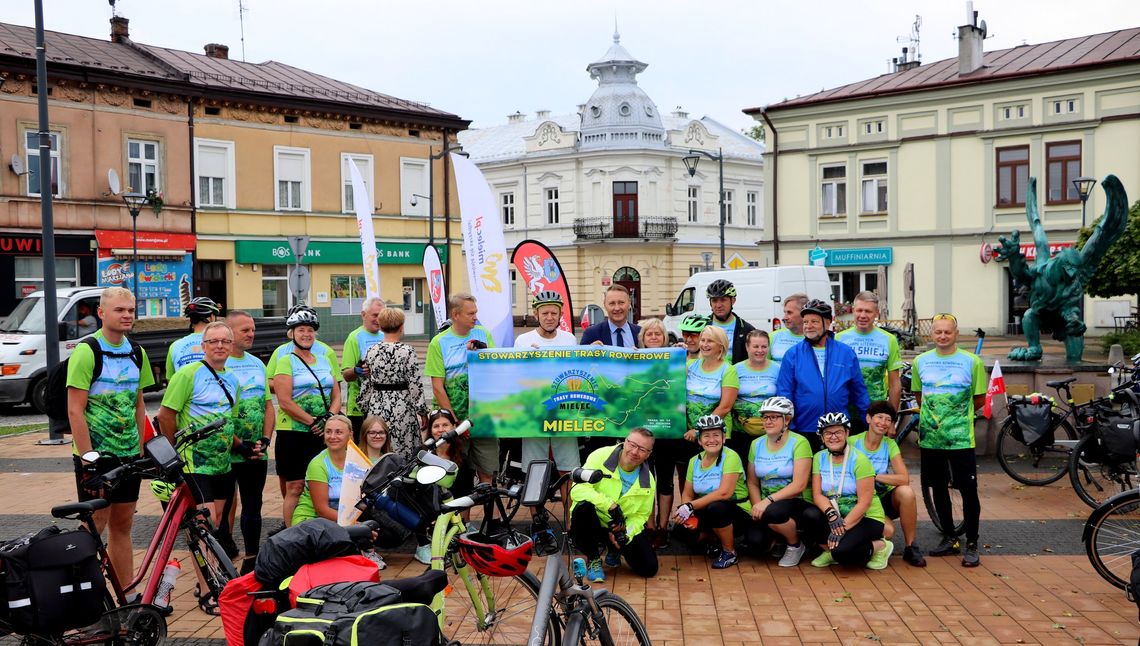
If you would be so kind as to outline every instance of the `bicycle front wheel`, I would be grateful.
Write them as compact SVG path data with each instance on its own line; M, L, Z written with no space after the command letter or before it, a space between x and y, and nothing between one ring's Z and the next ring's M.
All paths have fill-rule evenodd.
M1108 461L1095 433L1091 433L1079 441L1071 456L1068 469L1072 486L1080 499L1091 507L1096 508L1113 496L1136 487L1135 461L1130 460L1116 465Z
M596 599L601 615L600 621L587 617L586 621L567 626L566 643L570 646L600 644L604 646L622 646L629 645L650 646L651 642L645 625L630 604L617 595L610 593Z
M209 588L209 591L200 591L204 595L208 595L213 604L217 604L221 591L230 580L237 578L238 574L234 565L214 536L207 532L197 529L187 529L187 539L191 549L191 553Z
M923 502L930 518L936 529L944 535L959 536L964 533L965 517L963 503L961 494L957 487L951 482L949 490L952 517L958 520L952 524L943 520L939 515L934 503L933 487L923 485Z
M1013 479L1023 484L1034 486L1042 486L1058 481L1065 475L1072 450L1073 442L1078 438L1068 419L1060 419L1053 427L1053 442L1042 445L1026 445L1015 437L1018 433L1017 422L1012 414L1003 423L996 440L997 455L999 466Z
M445 593L443 630L447 638L463 644L486 644L525 645L528 641L532 620L537 609L537 600L540 583L530 571L515 577L485 577L467 566L461 566ZM556 615L552 609L547 609L547 634L544 643L548 646L559 646L561 634Z
M1087 556L1095 571L1113 586L1124 590L1132 577L1132 553L1140 547L1140 491L1130 491L1114 497L1096 509L1087 521L1084 532Z

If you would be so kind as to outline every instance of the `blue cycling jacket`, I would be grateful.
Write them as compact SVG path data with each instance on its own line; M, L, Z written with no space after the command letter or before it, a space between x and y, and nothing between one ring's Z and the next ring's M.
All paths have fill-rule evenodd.
M870 402L857 356L850 346L836 340L834 333L828 332L825 363L826 382L819 369L812 345L806 339L796 344L783 356L777 382L777 394L789 398L795 406L795 414L790 428L802 434L817 433L818 418L829 412L845 412L855 420L863 420Z

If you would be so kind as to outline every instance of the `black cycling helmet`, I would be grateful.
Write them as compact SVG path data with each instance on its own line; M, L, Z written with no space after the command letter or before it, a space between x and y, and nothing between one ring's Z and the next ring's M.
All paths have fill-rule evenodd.
M820 316L824 319L829 320L833 320L833 311L831 305L825 301L818 299L812 299L807 302L800 312L801 317L810 314L815 314Z
M449 329L452 325L451 319L446 319L439 325L437 333L442 333Z
M304 325L310 326L315 330L319 330L320 326L319 319L314 311L309 308L299 309L287 317L286 324L288 330L292 330L297 327Z
M316 313L315 309L303 303L292 305L289 309L286 316L291 316L296 313L300 311L307 311L315 315Z
M723 279L718 279L710 283L706 289L706 297L710 299L720 297L730 297L735 298L737 295L736 287L730 281Z
M208 297L196 297L191 300L185 309L185 313L192 323L206 321L213 317L220 315L221 311L221 307L214 301Z
M561 308L565 306L564 305L561 295L557 292L552 290L545 290L536 293L532 301L532 308L537 309L544 305L550 304L557 305Z
M851 423L849 418L846 413L840 412L829 412L821 416L817 423L817 430L821 432L826 428L833 426L841 426L850 431L851 427Z

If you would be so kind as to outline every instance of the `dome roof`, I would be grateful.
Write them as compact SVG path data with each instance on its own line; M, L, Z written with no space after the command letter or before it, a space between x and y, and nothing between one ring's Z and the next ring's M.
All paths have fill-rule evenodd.
M603 57L587 66L590 76L598 81L598 86L581 111L580 145L582 149L639 148L666 148L665 130L655 103L637 84L636 76L647 68L647 64L636 59L620 44L620 34L615 30L612 44Z

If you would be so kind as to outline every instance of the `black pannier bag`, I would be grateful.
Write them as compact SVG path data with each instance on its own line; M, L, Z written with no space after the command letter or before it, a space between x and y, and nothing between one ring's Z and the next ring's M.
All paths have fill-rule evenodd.
M367 476L362 486L362 494L365 499L358 507L364 513L363 518L377 522L379 527L376 545L382 549L392 549L399 546L417 530L425 530L442 513L442 498L440 487L435 485L422 485L397 479L382 492L379 487L390 479L391 475L404 469L407 464L399 455L389 454L374 466Z
M428 606L418 603L403 603L400 590L382 583L353 582L331 584L315 587L297 599L297 607L279 615L273 628L263 636L259 644L263 646L357 645L382 646L443 646L437 615Z
M13 631L22 634L55 634L92 625L99 620L104 611L104 599L107 591L94 536L83 530L63 531L56 525L0 546L0 576L3 580L6 598L0 613L0 620L7 623Z
M1029 446L1035 447L1048 446L1054 442L1055 415L1051 399L1041 396L1036 402L1028 398L1014 407L1014 414L1016 423L1013 430L1015 439ZM1022 437L1016 436L1019 431Z
M1105 412L1099 415L1098 423L1101 436L1101 445L1104 451L1106 461L1111 464L1122 464L1136 459L1137 450L1140 446L1140 419L1127 415L1114 412Z

